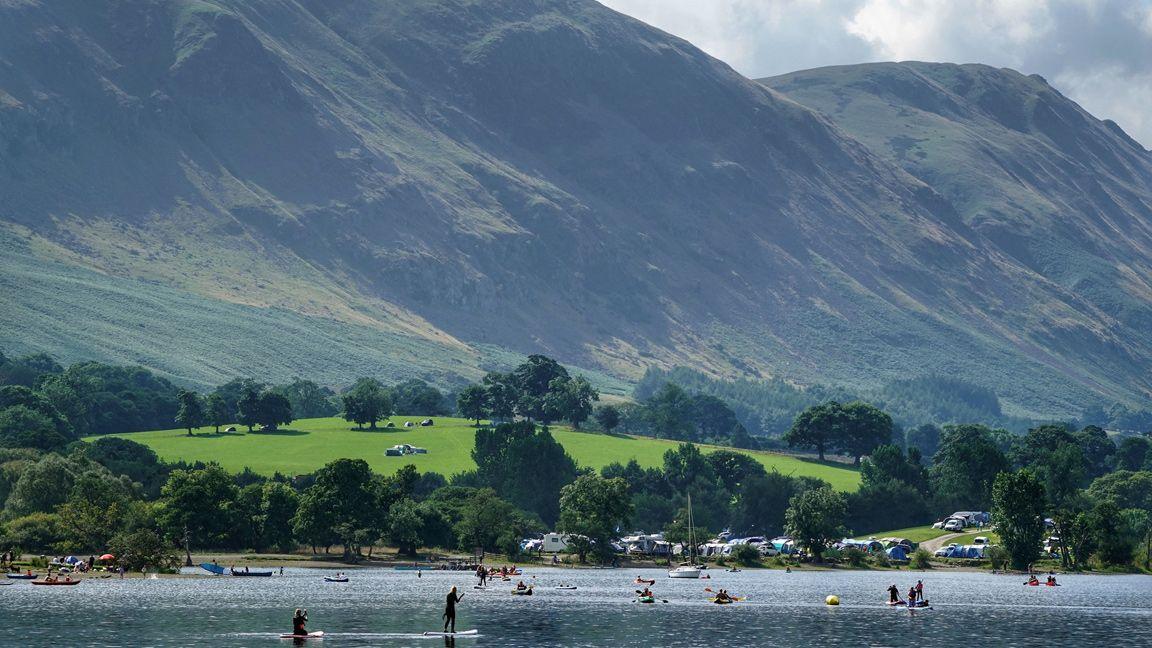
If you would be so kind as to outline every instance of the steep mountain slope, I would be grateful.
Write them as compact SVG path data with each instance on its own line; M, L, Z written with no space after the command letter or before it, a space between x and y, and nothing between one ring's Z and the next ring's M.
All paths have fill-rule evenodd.
M688 44L587 0L119 0L107 3L0 0L0 194L0 221L43 257L117 277L151 280L181 291L266 312L278 308L312 321L367 327L450 350L464 374L475 371L478 344L547 354L632 377L646 365L690 364L719 373L746 372L860 385L902 375L949 371L990 383L1018 407L1058 412L1095 397L1134 399L1147 392L1148 341L1090 301L995 244L938 192L845 134L815 112L741 76ZM17 325L40 311L18 283L3 287ZM46 335L32 327L0 338L31 345ZM288 370L306 372L305 362L275 354ZM365 371L360 359L349 357L349 372Z
M1117 330L1132 347L1152 343L1152 155L1112 122L1096 119L1038 77L985 66L907 62L822 68L761 80L765 84L822 113L875 152L900 166L944 195L986 244L1091 305L1100 326ZM1116 358L1106 349L1093 346L1083 350L1084 338L1065 338L1057 328L1044 337L1043 345L1064 355L1087 351L1078 364L1095 363L1103 373Z

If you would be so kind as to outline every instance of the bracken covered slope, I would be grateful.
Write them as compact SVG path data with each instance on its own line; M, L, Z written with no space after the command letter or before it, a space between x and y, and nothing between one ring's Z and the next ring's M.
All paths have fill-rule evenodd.
M309 321L366 328L442 349L435 370L474 376L487 350L540 351L620 376L635 376L646 365L688 364L719 373L753 373L858 385L927 372L954 372L988 383L1023 410L1064 411L1093 398L1134 400L1147 393L1148 339L1091 295L1001 241L952 192L812 109L741 76L687 43L586 0L319 0L47 2L0 0L0 216L14 241L44 258L88 272L266 312L277 308ZM304 373L315 359L340 364L335 352L312 346L280 357L278 371ZM16 326L39 308L14 282L1 284ZM30 328L4 332L0 345L42 346L51 340ZM278 341L245 335L246 353L276 354ZM230 336L217 334L220 372L232 371ZM1144 285L1146 256L1126 258L1133 285ZM1060 228L1039 223L1017 234L1025 242ZM200 368L163 367L195 379ZM349 373L362 364L347 356Z

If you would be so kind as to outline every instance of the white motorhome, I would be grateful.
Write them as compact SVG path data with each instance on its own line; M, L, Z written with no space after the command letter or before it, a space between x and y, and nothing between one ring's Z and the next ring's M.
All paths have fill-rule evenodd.
M557 553L567 551L568 547L567 542L568 536L553 532L544 534L542 540L542 551L549 553Z

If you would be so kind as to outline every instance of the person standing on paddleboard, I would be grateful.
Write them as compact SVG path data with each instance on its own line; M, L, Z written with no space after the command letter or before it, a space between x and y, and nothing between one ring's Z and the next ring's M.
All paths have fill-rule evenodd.
M444 624L444 632L449 632L449 626L451 626L450 633L455 633L456 604L463 599L464 594L457 594L457 587L453 585L446 598L446 606L444 614L445 623Z
M298 608L295 611L292 621L293 631L292 635L303 636L307 636L308 632L305 628L307 621L307 611Z
M923 584L921 580L918 580L915 588L916 590L916 598L918 602L924 602Z
M890 596L890 602L895 604L899 602L899 591L898 587L893 583L888 589Z

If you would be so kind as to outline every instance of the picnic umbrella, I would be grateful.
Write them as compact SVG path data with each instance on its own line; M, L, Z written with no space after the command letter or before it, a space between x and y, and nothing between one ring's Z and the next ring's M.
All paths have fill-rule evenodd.
M99 560L104 561L116 560L115 559L116 557L112 554L108 553L99 557Z

